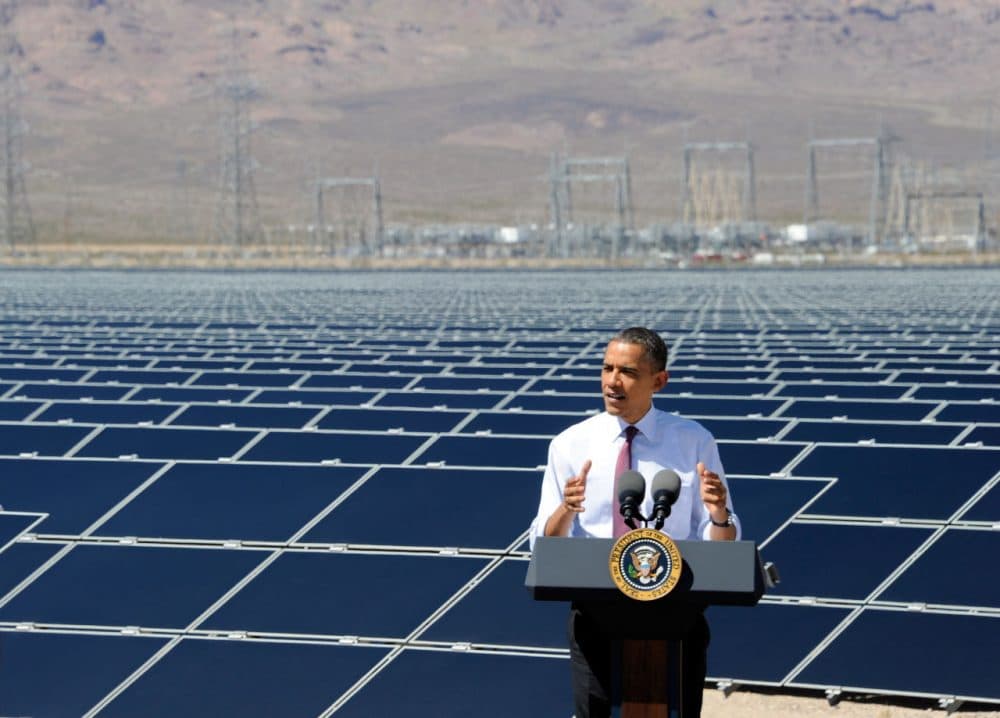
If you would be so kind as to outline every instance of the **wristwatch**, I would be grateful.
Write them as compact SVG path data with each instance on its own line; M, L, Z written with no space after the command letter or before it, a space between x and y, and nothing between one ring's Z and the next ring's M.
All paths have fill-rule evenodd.
M724 522L718 522L714 520L711 515L709 516L711 524L717 527L726 528L734 526L731 512L727 506L726 511L726 518Z

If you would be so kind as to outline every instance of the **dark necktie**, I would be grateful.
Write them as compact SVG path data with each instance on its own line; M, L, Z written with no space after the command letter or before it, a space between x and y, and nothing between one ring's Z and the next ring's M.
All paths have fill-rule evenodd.
M634 425L628 425L625 430L625 441L621 448L616 462L615 477L612 490L613 535L616 539L631 530L625 522L619 510L619 504L617 494L617 481L619 476L626 471L630 470L632 462L631 451L632 442L638 430Z

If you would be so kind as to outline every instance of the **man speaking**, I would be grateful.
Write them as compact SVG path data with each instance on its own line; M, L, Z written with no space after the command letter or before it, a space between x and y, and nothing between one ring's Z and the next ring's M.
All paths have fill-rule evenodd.
M614 538L629 530L618 510L615 479L631 469L648 478L663 470L673 470L681 479L680 493L661 530L675 540L737 540L741 529L732 505L714 437L698 423L653 408L652 396L667 384L667 348L661 337L650 329L635 327L623 330L612 338L604 352L601 385L605 411L570 427L551 440L538 511L531 530L531 543L538 536ZM572 605L568 631L576 718L599 718L611 715L611 642L582 605ZM699 716L706 668L706 653L709 637L705 618L699 614L692 627L684 627L684 716ZM646 495L639 513L652 516L653 497Z

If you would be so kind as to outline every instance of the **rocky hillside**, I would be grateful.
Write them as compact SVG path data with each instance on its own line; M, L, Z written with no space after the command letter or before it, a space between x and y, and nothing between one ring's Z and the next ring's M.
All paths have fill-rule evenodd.
M99 216L108 223L167 204L162 199L185 188L195 196L193 215L208 223L218 160L219 79L237 56L259 88L252 110L261 127L255 145L261 166L258 184L262 207L273 221L296 221L309 213L305 187L312 176L378 171L384 178L388 212L403 220L461 215L508 221L543 219L548 153L628 152L634 159L637 203L649 216L671 214L682 139L751 139L759 146L760 200L777 214L799 211L804 139L813 134L873 134L879 117L904 139L900 149L922 161L966 171L990 152L1000 53L1000 7L988 0L802 0L293 0L21 0L8 27L17 37L13 55L23 82L22 110L32 130L25 147L41 217L65 225L71 216Z

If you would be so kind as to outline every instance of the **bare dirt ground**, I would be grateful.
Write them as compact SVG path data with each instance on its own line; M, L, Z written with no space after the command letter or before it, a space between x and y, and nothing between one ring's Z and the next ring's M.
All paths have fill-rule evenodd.
M746 690L736 690L726 697L718 689L706 689L702 714L703 718L798 718L802 716L820 718L928 718L932 716L943 718L949 714L932 701L914 702L899 698L875 697L845 697L832 707L822 695L788 695ZM1000 718L1000 705L967 704L959 707L954 715L964 718Z

